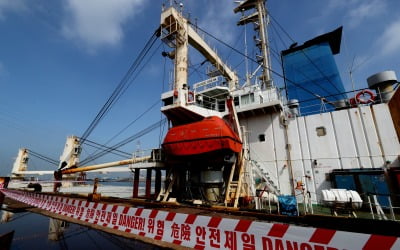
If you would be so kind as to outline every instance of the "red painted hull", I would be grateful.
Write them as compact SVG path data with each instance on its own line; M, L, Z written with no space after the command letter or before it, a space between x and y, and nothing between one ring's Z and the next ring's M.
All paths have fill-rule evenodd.
M201 121L174 127L169 130L165 138L162 146L166 154L177 156L187 156L203 154L217 151L226 150L238 153L242 148L242 144L238 136L225 121L218 117L214 116L206 118Z

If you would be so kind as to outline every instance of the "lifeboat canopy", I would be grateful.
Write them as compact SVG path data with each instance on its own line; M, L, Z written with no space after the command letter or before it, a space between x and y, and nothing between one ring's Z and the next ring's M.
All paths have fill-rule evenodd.
M200 121L188 124L173 127L168 132L163 142L162 146L166 154L177 156L192 156L219 151L231 151L237 153L242 150L242 142L237 134L229 125L226 121L216 116L210 116L212 117L207 117Z

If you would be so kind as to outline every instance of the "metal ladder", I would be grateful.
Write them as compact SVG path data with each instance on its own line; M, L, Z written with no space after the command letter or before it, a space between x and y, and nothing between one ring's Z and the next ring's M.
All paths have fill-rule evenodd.
M160 191L157 197L156 201L161 201L161 197L163 202L167 201L169 194L171 191L175 181L176 177L177 176L173 174L173 170L171 169L168 173L166 177L166 180L171 178L171 174L172 176L172 178L167 188L163 190L165 191L164 192Z
M250 163L253 167L252 169L261 177L264 179L266 183L269 190L270 191L278 195L280 194L280 191L277 186L271 179L269 176L268 172L264 171L264 169L262 169L259 163L254 160L251 160Z
M241 192L242 181L243 169L243 158L241 153L239 157L238 161L233 164L231 170L228 182L227 189L224 202L225 206L232 205L232 199L233 201L233 207L236 208L238 204L239 197ZM238 180L233 180L234 176L235 176L236 166L238 163L239 171Z

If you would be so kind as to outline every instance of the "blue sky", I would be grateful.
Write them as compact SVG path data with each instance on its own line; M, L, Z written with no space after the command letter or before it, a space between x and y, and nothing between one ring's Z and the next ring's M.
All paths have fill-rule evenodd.
M81 136L124 75L159 23L162 0L156 0L60 0L56 1L40 0L0 0L0 175L8 175L19 148L24 147L58 160L68 134ZM351 90L349 72L351 64L356 89L366 87L366 77L384 70L394 70L400 78L400 17L396 14L400 8L400 0L304 0L300 1L286 0L269 0L268 4L272 17L270 32L271 47L276 53L290 45L292 39L300 44L307 40L344 25L341 52L336 59L346 90ZM91 135L89 139L103 144L160 99L162 91L168 89L168 77L171 66L165 66L161 51L169 50L158 41L154 45L154 54L127 91ZM243 40L244 28L235 26L240 14L233 14L234 0L184 0L184 8L201 28L243 51ZM115 139L115 143L136 133L160 119L159 104ZM138 148L146 149L158 146L160 130L159 129L125 146L122 150L132 152ZM243 58L213 40L208 38L232 67L243 73ZM51 169L49 165L42 161L32 158L29 166L30 170ZM197 65L203 60L196 54L190 59L192 65ZM204 78L201 74L193 72L191 83ZM274 69L279 70L278 60L272 57ZM275 84L282 85L282 80L274 75ZM92 150L84 147L84 155ZM283 27L290 37L285 34L279 26ZM250 45L252 36L247 37Z

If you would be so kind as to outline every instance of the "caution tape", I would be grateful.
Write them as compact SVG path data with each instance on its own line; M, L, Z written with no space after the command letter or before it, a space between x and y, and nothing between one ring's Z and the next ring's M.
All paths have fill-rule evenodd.
M24 203L61 215L66 216L90 223L137 235L196 249L263 249L268 250L273 249L324 250L347 249L363 249L367 250L378 249L400 249L400 238L391 236L374 235L340 231L328 229L296 226L288 224L270 223L251 220L244 220L178 213L158 210L91 202L63 197L40 194L14 190L0 189L6 196Z

